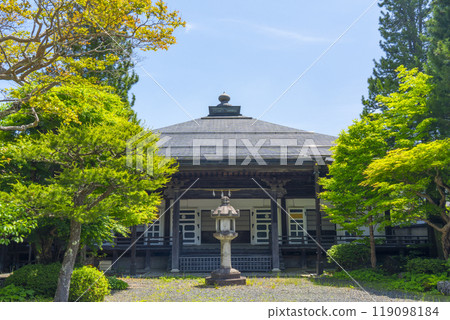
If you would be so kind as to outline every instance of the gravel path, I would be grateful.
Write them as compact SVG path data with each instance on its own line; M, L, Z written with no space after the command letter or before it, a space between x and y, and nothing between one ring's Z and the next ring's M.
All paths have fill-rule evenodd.
M257 301L262 302L272 301L291 302L299 301L306 302L340 302L375 301L379 302L402 301L416 301L408 298L403 294L389 292L383 293L373 293L369 294L361 290L345 287L331 287L312 284L308 279L296 277L276 278L248 277L246 286L235 286L221 287L205 286L204 278L196 278L192 277L184 278L162 277L158 278L130 278L124 279L130 286L128 290L114 292L104 300L109 302L132 301L167 302L172 301L183 302L206 301L241 302Z

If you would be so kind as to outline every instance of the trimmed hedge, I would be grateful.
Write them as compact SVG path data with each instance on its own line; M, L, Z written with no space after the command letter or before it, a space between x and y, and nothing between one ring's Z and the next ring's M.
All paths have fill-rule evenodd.
M110 290L109 283L107 279L102 272L93 267L89 266L85 266L81 268L75 269L72 275L70 288L69 301L75 301L79 299L78 301L89 302L98 302L103 301L106 295L110 294Z
M53 297L56 291L59 272L61 267L60 263L47 264L49 265L37 264L32 264L24 266L17 270L5 280L5 286L13 285L33 290L36 294L49 297Z
M13 272L5 281L5 286L13 285L28 290L32 290L37 295L49 298L53 298L56 291L59 273L61 266L60 262L47 265L39 264L27 265ZM93 267L84 266L86 267L75 268L71 280L71 284L69 296L69 301L74 301L87 290L88 290L79 301L103 301L104 297L110 293L109 283L104 274ZM88 287L98 279L98 281L90 288ZM122 280L115 279L118 281Z
M331 263L337 262L342 268L346 269L351 270L363 267L367 265L370 261L370 249L365 245L359 244L349 243L347 244L340 244L332 246L327 252L328 256L328 262Z

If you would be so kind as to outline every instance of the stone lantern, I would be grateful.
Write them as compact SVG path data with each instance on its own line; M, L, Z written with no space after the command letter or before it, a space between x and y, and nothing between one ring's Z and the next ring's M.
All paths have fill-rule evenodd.
M241 273L237 270L232 268L231 261L231 240L235 239L238 235L235 231L236 228L235 219L240 216L239 210L235 210L230 204L230 198L224 195L221 200L222 204L216 209L211 211L211 217L215 219L216 223L216 232L212 235L221 242L221 263L220 268L211 272L211 276L206 278L206 284L211 285L218 285L222 286L227 285L246 285L246 277L241 277Z

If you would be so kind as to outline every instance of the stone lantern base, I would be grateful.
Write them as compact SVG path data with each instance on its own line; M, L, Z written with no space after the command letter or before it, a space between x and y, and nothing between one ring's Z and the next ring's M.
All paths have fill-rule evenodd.
M212 272L210 277L206 277L206 285L216 285L220 286L237 285L246 285L246 277L242 277L240 272L234 268L228 269L222 268L216 270Z

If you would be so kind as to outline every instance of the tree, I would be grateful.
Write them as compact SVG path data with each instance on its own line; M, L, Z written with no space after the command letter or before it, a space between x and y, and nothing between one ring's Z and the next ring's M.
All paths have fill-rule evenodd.
M428 24L429 40L428 57L426 69L427 73L433 77L434 88L431 95L429 104L431 116L437 118L434 135L440 137L446 138L450 136L450 115L449 113L450 97L450 7L447 0L434 0L433 3L432 17Z
M26 183L19 181L13 185L9 197L25 209L29 216L37 218L45 217L57 219L67 219L70 223L69 237L59 277L55 301L67 301L70 284L70 280L81 239L82 228L97 223L104 226L103 219L125 226L129 226L147 223L154 217L154 213L160 203L160 195L155 192L167 183L171 174L176 170L172 161L165 161L163 157L154 154L152 159L156 165L151 176L144 172L126 166L126 144L129 139L142 132L142 127L129 121L129 111L117 95L111 94L101 88L72 88L62 87L51 89L56 91L61 103L77 105L70 108L79 112L79 117L85 117L82 124L74 123L63 125L57 129L35 137L24 135L20 136L15 143L8 145L8 152L16 161L48 163L59 168L57 172L42 183ZM148 132L139 142L146 141L148 150L156 152L157 136ZM146 166L151 159L146 155L136 155ZM80 90L84 100L73 99L74 93ZM49 91L43 98L54 99L53 91Z
M113 39L120 38L132 48L141 48L145 50L166 49L176 41L173 33L176 28L184 25L176 12L169 12L163 1L153 2L146 0L129 1L83 0L62 0L48 1L11 0L0 3L0 80L12 81L20 87L20 95L17 90L8 91L0 106L0 130L21 131L37 126L40 120L38 112L39 105L32 99L53 87L66 83L70 85L79 81L78 72L86 68L93 69L101 69L117 60L116 49L106 43L97 40L108 36ZM16 113L25 113L31 118L25 123L7 126L2 125L1 121ZM98 61L90 57L95 53L107 55L107 61ZM73 51L74 47L89 48L81 52Z
M347 231L358 234L362 233L361 227L369 226L369 240L371 252L371 262L372 268L376 268L376 258L374 232L376 225L384 223L384 208L378 205L381 201L378 193L370 188L361 185L365 178L363 174L364 170L373 159L384 155L387 149L387 145L384 134L375 121L367 116L355 122L346 131L342 131L335 142L336 146L332 147L334 161L329 167L329 173L327 177L319 180L325 190L319 197L332 205L323 205L323 209L332 222L338 224Z
M118 59L111 64L106 65L104 69L98 69L86 68L78 72L85 78L95 78L97 83L101 83L108 86L115 88L117 94L121 97L123 101L128 103L130 106L134 106L135 97L133 93L130 99L129 92L132 86L138 82L139 78L133 69L135 65L133 57L133 46L130 42L119 37L113 38L107 35L94 40L84 45L76 45L72 47L73 54L81 54L85 52L89 52L89 57L99 61L108 61L109 53L113 52ZM101 45L106 49L101 52L93 50Z
M449 259L450 249L450 209L449 205L450 183L450 139L446 139L419 144L412 148L401 148L390 151L385 157L373 161L364 172L367 178L363 185L372 186L381 194L386 194L388 201L384 203L391 208L391 218L399 222L414 222L422 220L442 234L441 241L445 259ZM441 218L442 226L432 222L430 218L436 216Z
M379 21L380 26L379 29L382 39L380 46L385 53L385 57L381 57L378 61L374 61L375 65L373 70L373 74L368 80L368 99L363 97L364 113L370 113L379 109L383 109L383 105L377 102L376 97L379 95L386 96L391 93L397 91L399 84L395 70L401 65L409 69L417 68L423 70L426 60L427 43L424 37L427 31L426 22L429 18L430 12L429 0L383 0L378 5L386 11L382 11Z
M333 149L333 162L329 167L329 175L320 181L326 190L320 196L325 200L330 202L331 206L324 206L324 210L333 222L337 223L350 232L359 232L360 227L368 225L370 234L371 254L371 262L374 269L376 263L374 233L374 228L376 224L388 226L394 222L385 220L384 212L389 209L392 199L385 193L380 193L364 183L366 179L364 172L373 161L384 157L389 150L400 148L411 148L428 136L429 126L433 123L433 119L423 117L428 112L427 105L428 97L432 87L429 82L430 77L415 69L408 71L405 67L401 66L397 68L399 85L398 91L386 96L378 96L377 101L383 105L384 111L381 113L362 115L360 120L356 121L345 131L341 132Z

